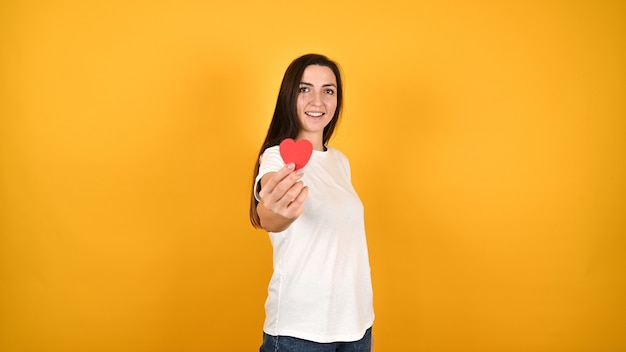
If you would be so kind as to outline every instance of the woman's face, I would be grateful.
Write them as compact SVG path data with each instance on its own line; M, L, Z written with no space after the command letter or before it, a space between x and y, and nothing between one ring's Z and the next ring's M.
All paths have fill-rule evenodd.
M305 69L299 85L299 90L297 102L297 113L301 128L299 134L298 138L306 138L315 144L317 142L321 143L324 129L333 118L337 107L337 85L336 78L333 72L329 67L317 65L310 65Z

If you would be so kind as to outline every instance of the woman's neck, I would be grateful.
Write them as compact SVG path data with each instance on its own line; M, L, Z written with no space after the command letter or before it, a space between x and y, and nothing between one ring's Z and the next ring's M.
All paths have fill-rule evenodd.
M322 151L326 151L326 148L323 143L323 139L321 135L309 135L301 133L297 136L296 140L306 139L308 140L312 143L314 151L315 150Z

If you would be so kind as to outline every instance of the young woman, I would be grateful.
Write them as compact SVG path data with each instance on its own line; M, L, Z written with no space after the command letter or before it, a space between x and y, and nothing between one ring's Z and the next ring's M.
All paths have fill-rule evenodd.
M323 55L309 54L295 59L287 69L283 78L272 120L255 166L250 209L250 216L253 226L267 230L273 247L274 271L269 286L265 309L264 337L260 352L297 351L371 351L371 329L374 319L370 270L364 225L363 206L352 185L348 159L339 151L327 145L337 125L342 105L342 82L338 65ZM309 162L303 169L295 170L294 164L285 165L279 153L279 143L286 138L307 139L313 144L313 153Z

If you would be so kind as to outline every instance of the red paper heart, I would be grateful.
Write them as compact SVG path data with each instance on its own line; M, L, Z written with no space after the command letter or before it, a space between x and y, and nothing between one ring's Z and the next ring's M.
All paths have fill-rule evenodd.
M295 164L295 169L297 170L303 168L308 162L312 154L313 148L312 144L309 140L303 139L295 142L292 138L287 138L280 143L279 149L281 156L286 164L293 163Z

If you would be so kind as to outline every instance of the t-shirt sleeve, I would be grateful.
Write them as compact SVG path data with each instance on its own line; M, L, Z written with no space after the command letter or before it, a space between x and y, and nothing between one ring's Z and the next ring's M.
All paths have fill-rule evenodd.
M259 193L260 189L260 181L263 176L268 173L272 172L276 172L285 166L285 164L280 155L279 148L278 146L274 146L266 149L260 157L260 161L259 172L255 179L254 191L254 195L257 201L260 201Z

